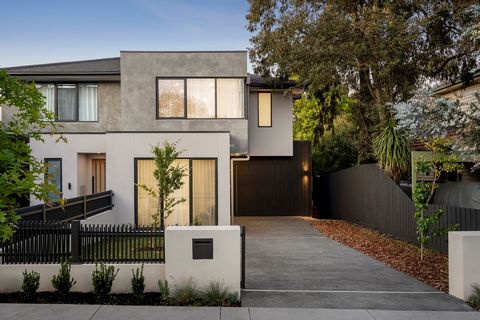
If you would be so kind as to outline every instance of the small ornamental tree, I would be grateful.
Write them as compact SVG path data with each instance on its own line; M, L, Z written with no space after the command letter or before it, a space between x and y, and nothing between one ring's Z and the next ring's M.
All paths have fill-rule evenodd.
M425 182L427 181L417 183L413 192L413 198L415 205L415 214L417 237L421 246L421 260L423 260L424 247L431 241L432 236L436 236L447 233L448 231L458 229L458 225L454 225L443 228L436 228L435 226L439 221L444 213L443 209L438 208L429 213L428 211L429 205L433 197L435 190L438 186L437 182L444 174L459 172L463 169L463 164L458 162L458 158L454 155L446 154L451 146L446 139L437 137L425 145L433 152L432 160L421 159L416 163L417 173L427 175L431 174L433 181Z
M0 124L0 243L9 240L13 235L14 227L20 219L15 210L19 207L21 198L26 199L31 195L42 201L48 202L48 192L55 192L55 187L44 178L46 171L45 163L34 158L29 144L31 140L43 141L40 132L48 130L51 135L57 133L57 127L54 121L54 114L45 107L44 98L33 83L27 83L10 76L4 71L0 69L0 106L5 109L15 109L10 118ZM66 141L63 136L59 136L61 140Z
M158 204L156 209L152 216L155 225L159 225L162 230L165 225L165 220L173 211L176 205L185 201L185 198L174 198L172 194L183 186L183 178L186 174L185 169L179 164L174 161L180 156L180 152L176 148L176 144L174 143L165 142L162 148L158 145L152 147L152 151L154 158L155 165L154 176L157 182L156 188L152 188L142 184L138 184L138 187L146 191L151 196L158 200Z

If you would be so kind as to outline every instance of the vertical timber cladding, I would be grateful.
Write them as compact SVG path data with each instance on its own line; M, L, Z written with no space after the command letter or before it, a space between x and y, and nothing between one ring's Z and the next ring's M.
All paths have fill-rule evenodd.
M239 216L311 216L311 190L312 184L311 171L311 147L309 141L294 141L294 157L253 157L247 162L234 162L234 215Z

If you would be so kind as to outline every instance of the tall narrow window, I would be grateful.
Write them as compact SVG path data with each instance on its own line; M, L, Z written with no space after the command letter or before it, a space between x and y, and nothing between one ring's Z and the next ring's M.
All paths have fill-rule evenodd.
M271 127L272 125L272 97L270 92L259 92L258 95L258 126L261 127Z
M159 79L157 84L158 88L158 116L161 118L174 118L178 117L181 118L185 117L185 95L184 97L185 79Z
M79 108L78 121L97 121L97 84L79 84Z
M216 165L215 160L194 160L192 162L192 190L193 212L193 225L215 225L216 219Z
M243 79L217 79L217 118L244 118L244 83Z
M49 201L58 201L62 196L62 161L59 157L58 159L45 159L46 164L47 168L46 178L49 184L55 185L55 192L49 192L48 195Z
M55 85L53 84L41 84L37 86L37 87L40 92L44 97L45 101L45 106L50 112L54 114L55 112Z
M63 84L57 86L57 121L76 121L77 117L77 94L76 85L72 84Z
M215 79L187 79L187 110L188 118L215 118Z

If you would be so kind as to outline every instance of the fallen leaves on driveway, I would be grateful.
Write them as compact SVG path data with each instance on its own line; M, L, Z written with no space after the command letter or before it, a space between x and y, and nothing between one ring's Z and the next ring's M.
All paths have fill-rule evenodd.
M396 239L391 236L383 234L369 228L339 220L323 220L305 217L304 219L326 236L345 245L360 251L378 260L435 288L448 293L448 255L432 250L426 250L423 262L420 259L420 248L413 244Z

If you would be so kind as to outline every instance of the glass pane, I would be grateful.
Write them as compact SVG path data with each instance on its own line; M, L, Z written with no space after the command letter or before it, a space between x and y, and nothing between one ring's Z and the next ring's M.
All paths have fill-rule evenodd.
M262 93L258 93L258 126L261 127L268 127L272 126L271 93L267 92L260 92Z
M58 98L57 106L58 110L57 111L57 119L60 121L76 121L76 86L68 84L69 85L57 85L57 100Z
M37 85L37 87L41 94L44 96L45 100L45 105L48 110L54 114L55 110L55 88L54 84L39 84L41 85Z
M215 118L215 79L187 79L187 112L188 118Z
M49 201L58 201L61 197L62 186L61 175L61 160L57 159L59 160L46 160L47 168L47 180L51 185L52 183L55 187L56 192L49 192L48 195Z
M158 107L159 117L185 117L184 100L184 79L158 79Z
M244 118L244 83L243 79L217 79L217 118Z
M174 209L174 213L166 218L166 225L189 225L189 178L187 174L183 179L184 184L181 189L177 190L173 195L177 200L183 198L187 200L179 204ZM150 195L144 190L141 188L137 188L137 204L138 224L143 225L149 225L153 224L152 214L156 213L158 206L158 200ZM157 189L157 183L153 174L155 167L154 161L149 159L150 160L137 160L137 184L143 184L151 188ZM189 161L185 159L178 159L177 162L188 172Z
M97 121L97 84L79 84L79 121Z
M193 200L193 225L216 225L216 171L215 160L192 160L192 186L193 192L192 196Z

